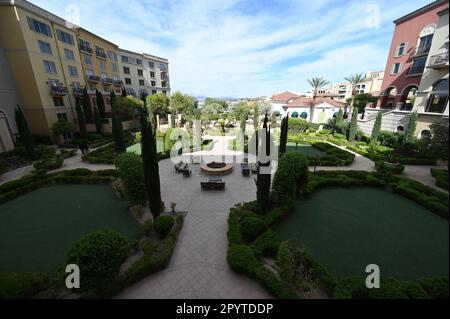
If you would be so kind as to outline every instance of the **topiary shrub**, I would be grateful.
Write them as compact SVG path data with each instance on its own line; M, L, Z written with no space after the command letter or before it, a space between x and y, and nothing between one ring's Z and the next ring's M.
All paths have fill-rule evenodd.
M279 274L282 279L288 282L292 282L295 277L295 273L294 256L288 241L285 241L280 244L278 253L277 258L277 262L280 269Z
M126 194L131 202L139 204L144 204L146 199L146 194L144 180L144 176L142 160L140 156L133 153L123 153L118 155L115 162L118 173L124 184Z
M405 166L398 164L392 163L388 163L384 161L375 161L375 167L377 171L378 172L384 174L395 174L399 175L403 173Z
M264 256L269 257L276 258L277 256L280 244L280 240L277 233L270 229L268 229L253 242L252 248L256 256Z
M159 217L154 220L153 225L155 231L159 238L162 239L166 237L168 235L172 228L174 224L174 218L171 216L164 215Z
M248 242L252 242L267 229L267 227L263 219L256 215L257 214L250 213L246 213L248 214L245 214L242 220L241 227L241 232L244 239Z
M284 203L298 194L304 191L308 182L308 162L306 158L303 154L296 152L283 154L278 164L278 168L273 181L273 188L274 198L277 203Z
M90 233L76 242L74 246L68 252L65 259L65 264L77 264L80 268L81 290L85 291L101 289L107 285L116 277L123 262L127 259L128 253L128 241L126 237L115 231L107 230Z
M230 267L236 272L241 273L253 274L256 267L258 263L250 247L243 245L236 245L229 248L227 256L227 260Z

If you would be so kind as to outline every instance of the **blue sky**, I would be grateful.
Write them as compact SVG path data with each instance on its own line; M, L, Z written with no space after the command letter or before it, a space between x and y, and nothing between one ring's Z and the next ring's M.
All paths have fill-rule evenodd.
M325 0L304 1L294 0L250 0L246 1L232 0L123 0L30 0L35 4L83 27L117 44L122 48L169 58L172 89L195 95L245 97L268 95L285 90L304 92L309 90L307 79L316 76L322 76L331 82L342 81L344 77L357 72L361 73L370 70L384 70L394 27L392 21L431 2L431 0L373 0L369 1Z

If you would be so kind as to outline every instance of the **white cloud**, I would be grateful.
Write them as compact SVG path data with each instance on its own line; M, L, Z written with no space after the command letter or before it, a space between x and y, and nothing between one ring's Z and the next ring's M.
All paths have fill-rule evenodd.
M189 93L216 96L248 96L267 95L287 89L301 91L308 90L306 79L313 76L322 76L331 81L337 81L352 73L384 68L393 28L392 20L425 4L427 0L414 2L380 0L368 2L352 1L282 1L279 5L269 9L258 7L258 2L246 2L235 0L219 1L201 0L167 1L162 0L148 1L129 0L125 1L101 0L92 1L82 0L77 2L81 10L81 26L106 38L125 49L167 57L170 62L171 88ZM366 29L367 4L380 4L380 29ZM51 0L31 1L63 16L65 8L71 1ZM248 6L246 11L239 10L239 6Z

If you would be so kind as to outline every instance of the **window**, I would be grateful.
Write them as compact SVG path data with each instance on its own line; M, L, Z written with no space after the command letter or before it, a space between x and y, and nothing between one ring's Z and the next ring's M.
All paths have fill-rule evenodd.
M166 91L162 91L163 94L166 95L167 95L167 92Z
M448 79L444 79L437 82L433 87L432 93L428 101L426 112L439 113L444 113L446 107L448 103L449 98L449 94Z
M72 77L78 77L78 72L76 67L75 66L71 66L69 65L68 67L69 71L69 75Z
M58 120L66 120L66 121L68 120L67 115L66 113L57 113L57 116Z
M112 69L114 74L117 74L118 68L116 63L112 63Z
M164 82L161 82L162 87L165 88L167 87L167 83L163 81Z
M123 67L123 70L124 74L130 74L130 70L129 67Z
M41 54L42 53L52 55L52 52L50 44L46 42L42 41L38 41Z
M149 67L153 69L154 69L154 62L149 62Z
M72 82L72 85L74 89L80 89L81 87L80 82Z
M160 63L160 70L164 70L162 71L167 70L167 65L165 64Z
M397 57L402 56L405 54L406 45L405 43L401 43L398 47L397 49L397 53L396 55Z
M139 84L140 86L144 86L145 84L144 80L140 79L139 80Z
M75 57L73 51L68 49L64 49L64 51L66 59L71 60L75 60Z
M142 65L142 60L140 59L136 59L136 64L141 65Z
M129 63L129 59L128 56L123 56L122 54L121 58L122 56L122 62Z
M155 78L155 72L154 71L150 71L150 76L151 78Z
M422 57L414 59L412 65L410 69L409 74L422 74L425 67L427 57L425 56Z
M49 37L52 37L51 27L46 24L38 21L30 17L27 17L28 22L30 30L45 35Z
M102 71L106 72L106 62L102 60L100 60L100 66Z
M117 75L114 75L113 78L114 81L118 81L119 80Z
M107 74L106 73L102 73L101 75L102 79L107 79ZM106 91L107 91L107 90L106 89Z
M158 94L157 93L157 91L156 90L152 90L152 95Z
M64 101L63 97L53 97L54 106L59 107L64 106Z
M109 59L113 61L117 61L117 54L112 51L108 51L108 55Z
M106 54L103 48L101 47L96 46L96 53L97 57L100 57L106 59Z
M131 85L132 83L130 78L125 78L125 82L127 85Z
M152 87L156 87L156 81L151 81L151 85Z
M87 77L90 77L94 75L93 71L89 69L85 71L87 72L86 73Z
M87 41L80 39L79 40L80 50L91 53L92 55L92 50L90 46L90 43Z
M420 139L425 140L429 140L431 138L431 134L430 130L424 129L426 130L423 130L420 134Z
M395 75L400 73L402 64L400 63L396 63L392 65L391 69L391 73L389 74L394 75Z
M401 125L397 127L397 132L404 132L404 127Z
M428 35L421 37L420 40L416 55L417 54L424 54L429 52L431 45L433 37L433 34L428 34Z
M92 56L86 54L82 55L84 56L84 63L87 65L92 65Z
M52 87L59 87L59 80L53 79L49 79L48 82Z
M48 73L57 73L56 68L56 66L54 62L44 60L43 62L44 64L45 72Z
M138 76L143 76L143 70L139 70L138 68Z
M57 33L57 38L62 42L72 45L74 45L74 39L72 35L68 33L57 29L56 31Z

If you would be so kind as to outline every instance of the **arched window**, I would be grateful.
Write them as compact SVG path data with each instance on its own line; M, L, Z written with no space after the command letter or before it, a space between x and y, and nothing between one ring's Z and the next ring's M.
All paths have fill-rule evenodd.
M400 124L397 128L397 132L402 133L404 132L404 127L401 125Z
M420 138L424 140L429 139L431 138L431 134L430 130L423 130L420 135Z
M428 102L426 112L437 113L444 113L446 106L448 102L449 94L448 79L442 79L434 84L432 92Z
M431 45L434 33L436 29L436 24L430 24L423 29L419 35L419 38L417 46L416 54L424 54L428 52L429 52Z
M302 112L300 115L301 118L306 119L308 115L308 113L306 112Z
M293 118L298 118L299 116L298 112L293 112L291 116Z

